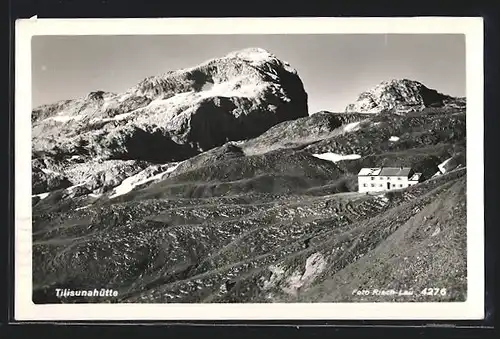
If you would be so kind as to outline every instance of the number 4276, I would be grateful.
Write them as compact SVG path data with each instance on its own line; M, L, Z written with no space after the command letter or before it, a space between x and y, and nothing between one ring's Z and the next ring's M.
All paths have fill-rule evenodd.
M448 293L447 292L446 288L424 288L421 292L422 295L434 296L439 295L444 296Z

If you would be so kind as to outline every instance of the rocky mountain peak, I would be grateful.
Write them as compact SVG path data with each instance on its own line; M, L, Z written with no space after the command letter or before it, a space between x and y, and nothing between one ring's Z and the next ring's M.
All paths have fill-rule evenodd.
M103 99L105 94L107 94L104 91L100 90L96 91L94 91L89 93L86 98L88 100L96 100Z
M229 58L238 58L244 60L251 61L268 60L276 58L272 53L265 49L258 47L249 47L239 50L233 51L229 53L224 57Z
M256 47L248 48L232 52L226 55L226 58L235 58L249 63L255 67L260 67L267 63L272 64L279 66L283 68L288 72L295 74L297 74L297 72L287 61L281 60L272 53L265 49Z
M288 62L281 60L269 51L261 48L246 48L239 50L233 51L221 57L213 58L193 67L176 70L171 70L159 75L147 77L127 91L127 93L148 97L152 100L157 99L166 99L177 93L190 92L198 92L210 89L215 85L224 84L222 87L216 86L216 88L223 89L222 95L230 93L246 96L253 94L243 90L249 90L252 85L270 82L279 85L291 76L297 77L297 72ZM232 93L235 89L240 91Z
M440 107L444 106L454 98L427 87L419 81L404 78L402 79L394 79L383 81L371 89L361 93L355 103L349 104L346 108L346 112L377 113L388 110L403 112L419 110L429 107Z

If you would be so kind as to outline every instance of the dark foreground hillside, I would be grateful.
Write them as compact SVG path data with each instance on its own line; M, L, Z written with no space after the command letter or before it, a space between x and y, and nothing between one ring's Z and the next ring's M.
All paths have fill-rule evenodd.
M107 193L94 197L86 193L70 194L64 189L54 191L41 200L33 200L33 281L35 302L153 302L157 303L218 302L407 301L463 301L466 297L466 211L465 112L440 110L406 115L382 114L366 115L351 113L336 116L326 113L276 125L255 139L223 145L184 161L158 181L141 185L126 193L114 197ZM364 166L412 165L425 173L425 181L409 188L380 194L357 194L356 173ZM111 288L120 292L117 298L55 298L54 288L92 289ZM413 295L357 295L354 290L412 290ZM335 162L318 159L315 155L328 152L345 155L356 154L360 158ZM432 296L419 294L425 287L446 288L446 293ZM440 172L440 164L446 163L445 170Z
M152 199L119 203L57 215L36 216L34 222L34 262L35 300L41 302L50 300L51 286L71 288L91 288L98 286L117 289L121 295L114 301L127 302L255 302L278 301L332 301L365 300L351 294L354 289L371 288L413 289L419 291L431 283L437 287L447 287L447 296L389 297L393 300L464 300L466 281L465 169L455 171L406 190L373 196L354 193L318 196L274 196L261 194L205 199Z

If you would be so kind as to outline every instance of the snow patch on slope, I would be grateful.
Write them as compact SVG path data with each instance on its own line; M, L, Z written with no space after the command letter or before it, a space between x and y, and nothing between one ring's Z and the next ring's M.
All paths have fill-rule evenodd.
M446 173L447 172L446 167L445 167L448 162L453 159L452 157L447 159L440 164L438 166L439 171L435 173L432 177L434 178Z
M344 160L354 160L359 159L362 157L360 155L356 154L344 155L333 153L327 152L329 153L317 154L311 154L315 157L320 159L329 161L336 162Z
M446 173L446 169L445 167L447 163L451 160L453 159L451 158L446 159L445 161L438 165L438 167L441 173Z
M111 199L118 196L126 194L130 192L137 187L146 183L153 182L160 180L164 175L172 172L178 167L180 163L178 163L171 166L165 171L161 172L150 177L145 177L145 174L148 169L146 169L134 175L123 180L120 185L114 188L113 193L109 198Z
M43 193L32 195L32 199L34 197L39 197L40 199L41 200L47 198L50 193L51 192L46 192L44 193Z
M71 193L75 188L80 187L84 185L85 185L85 183L81 183L81 184L74 185L66 188L67 191Z
M224 82L214 84L210 89L203 91L199 92L199 95L203 98L218 96L223 97L239 97L250 98L255 97L266 88L267 84L263 83L257 86L253 83L244 84L245 77L237 77L237 78Z
M269 86L274 86L264 82L259 83L251 82L245 77L238 77L228 81L216 83L210 86L205 86L206 90L198 91L191 91L178 93L173 96L166 99L156 99L152 101L146 106L128 113L132 113L139 112L134 117L139 121L146 118L149 123L154 123L160 125L169 124L173 126L179 125L185 120L185 116L190 114L194 110L196 110L200 103L204 100L215 97L240 98L258 98L266 91ZM283 92L282 95L283 101L290 101ZM140 112L146 112L149 114L142 116ZM283 91L277 87L276 91ZM238 112L232 112L237 116Z
M136 110L130 112L119 114L110 118L95 118L90 121L92 122L104 122L115 121L119 121L127 118L131 116Z
M52 170L44 168L42 168L41 171L46 174L58 174L58 173Z
M81 210L86 209L92 206L91 204L89 205L84 205L86 206L76 208L75 211L77 211Z
M153 108L157 106L171 106L172 108L193 106L199 101L203 99L215 97L233 97L252 98L258 96L258 94L267 88L268 84L264 83L257 85L254 83L244 83L248 79L244 76L240 77L237 77L228 81L218 83L214 83L209 86L204 86L205 89L198 92L191 91L180 93L178 93L171 97L166 99L156 99L149 103L148 108Z
M344 132L351 132L359 130L360 126L360 122L352 122L354 123L350 123L344 126Z

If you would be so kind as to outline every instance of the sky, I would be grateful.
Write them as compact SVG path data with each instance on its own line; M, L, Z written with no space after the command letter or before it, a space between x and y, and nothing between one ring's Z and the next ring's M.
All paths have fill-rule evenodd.
M416 80L442 93L454 96L465 96L465 35L419 34L369 34L267 35L162 35L110 36L35 36L32 40L32 107L67 99L79 98L97 90L120 92L130 88L146 77L173 70L194 66L212 58L221 57L232 51L250 47L264 48L282 60L289 62L297 71L308 94L309 114L324 110L337 112L344 111L345 107L356 100L360 93L373 87L382 81L401 78Z

